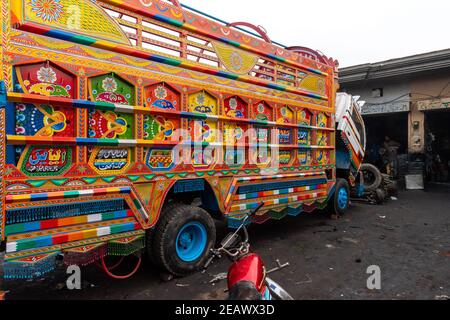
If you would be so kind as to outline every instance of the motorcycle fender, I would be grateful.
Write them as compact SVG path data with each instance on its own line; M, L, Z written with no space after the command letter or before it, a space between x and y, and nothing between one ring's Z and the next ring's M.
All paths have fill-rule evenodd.
M236 283L243 281L248 281L253 283L261 294L265 286L264 281L265 276L264 265L262 259L256 254L252 253L243 257L237 261L232 264L229 270L228 275L228 289L232 288Z

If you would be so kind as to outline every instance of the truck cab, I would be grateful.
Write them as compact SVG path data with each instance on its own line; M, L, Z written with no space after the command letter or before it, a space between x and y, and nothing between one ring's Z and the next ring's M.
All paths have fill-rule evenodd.
M337 93L336 102L336 163L338 176L348 179L351 186L355 187L355 181L363 161L365 153L366 141L366 134L364 122L360 112L360 107L356 98L346 93Z

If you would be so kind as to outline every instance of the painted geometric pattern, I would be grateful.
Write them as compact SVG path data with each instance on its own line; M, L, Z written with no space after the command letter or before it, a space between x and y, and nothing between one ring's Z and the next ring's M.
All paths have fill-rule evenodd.
M223 64L227 70L234 72L238 74L247 74L254 67L258 60L258 56L249 53L231 46L226 45L218 42L214 42L213 45L215 50L220 60Z
M156 149L147 149L146 152L147 156L146 157L146 163L152 170L157 171L161 171L170 170L174 165L174 153L172 149L165 149L160 148Z
M288 216L292 216L296 217L302 213L306 213L311 212L317 209L324 209L327 205L327 199L323 200L320 200L310 205L303 204L299 203L286 206L283 206L278 209L273 209L269 210L262 215L258 215L253 217L251 223L262 224L271 219L276 220L280 220ZM242 224L242 220L246 217L242 214L239 213L235 214L230 214L227 218L228 227L232 229L238 228Z
M76 231L44 236L40 236L23 239L17 241L13 240L8 241L6 247L6 253L11 253L19 251L44 247L70 242L87 239L105 236L108 235L122 233L141 229L139 223L135 222L124 222L96 228L81 230L83 231Z
M327 196L327 180L325 176L318 174L309 174L310 178L299 176L294 180L277 180L270 177L263 183L250 180L241 182L237 187L236 193L233 197L229 211L234 214L244 211L253 209L263 201L266 207L284 207L290 203L301 202L313 202Z
M72 225L97 222L131 217L133 216L132 210L123 210L121 211L109 212L80 216L63 218L46 220L31 222L7 225L5 229L5 232L8 236L13 234L43 230L55 228L60 227L64 227Z
M119 26L113 22L111 18L100 8L93 2L86 0L13 0L23 2L26 20L41 24L86 34L91 35L121 43L128 44L129 42L126 36Z

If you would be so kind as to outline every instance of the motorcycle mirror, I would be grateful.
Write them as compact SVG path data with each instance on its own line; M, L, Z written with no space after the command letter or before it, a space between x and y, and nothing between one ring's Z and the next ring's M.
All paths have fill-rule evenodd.
M234 233L230 233L222 240L221 245L223 248L227 249L234 246L239 240L240 236L238 234Z

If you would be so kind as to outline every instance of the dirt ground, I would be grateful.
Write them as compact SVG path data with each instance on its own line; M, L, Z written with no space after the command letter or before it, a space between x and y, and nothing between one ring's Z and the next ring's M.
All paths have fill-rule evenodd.
M398 201L390 201L384 205L376 206L354 203L346 215L338 220L332 220L322 214L305 214L295 218L291 217L250 228L250 237L253 250L261 254L269 270L274 264L275 259L291 263L289 267L270 276L278 282L296 299L449 299L450 291L450 190L435 190L430 192L412 191L400 193ZM0 290L8 290L7 299L218 299L225 298L226 281L222 281L213 286L209 282L215 274L227 271L230 262L225 258L215 263L205 274L199 273L186 278L164 282L150 264L146 264L132 279L121 281L109 279L93 266L82 270L83 289L71 291L65 288L65 270L60 270L47 278L32 282L16 281L2 281ZM367 290L366 283L368 276L367 267L377 264L381 269L381 290Z

